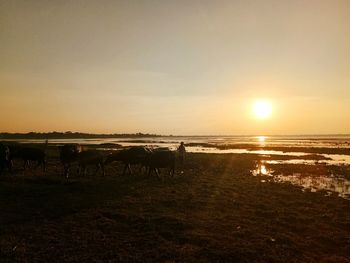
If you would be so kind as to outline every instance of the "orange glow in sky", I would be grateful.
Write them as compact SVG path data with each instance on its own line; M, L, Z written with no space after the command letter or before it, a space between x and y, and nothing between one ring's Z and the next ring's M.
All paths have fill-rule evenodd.
M0 77L1 111L0 131L17 132L40 131L76 131L98 133L127 133L142 132L146 133L191 135L196 134L243 134L313 134L350 133L350 1L337 0L299 1L279 1L275 0L257 1L188 1L185 5L180 1L49 1L19 0L1 2L0 63ZM267 98L257 102L252 106L256 98Z

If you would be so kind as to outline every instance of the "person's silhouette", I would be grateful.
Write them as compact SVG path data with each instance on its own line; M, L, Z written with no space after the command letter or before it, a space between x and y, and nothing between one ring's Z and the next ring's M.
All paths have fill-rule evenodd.
M177 150L179 155L179 163L181 167L181 169L183 169L185 158L186 151L185 147L184 142L181 142L180 145ZM183 173L183 171L180 172Z

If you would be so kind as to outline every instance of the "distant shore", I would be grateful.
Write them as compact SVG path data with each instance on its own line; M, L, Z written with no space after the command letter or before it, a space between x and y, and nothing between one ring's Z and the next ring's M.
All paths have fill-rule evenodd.
M52 132L28 132L26 133L0 132L0 140L3 139L73 139L106 138L137 138L160 137L194 137L192 138L201 137L259 137L259 135L214 135L216 134L208 135L183 135L161 134L144 133L140 132L134 133L103 133L99 134L79 132L65 131L67 132L58 132L54 131ZM300 138L304 137L310 139L338 137L350 137L350 134L291 134L281 135L278 134L274 135L266 135L266 137L273 137Z
M39 132L17 133L12 133L4 132L0 133L0 140L3 139L67 139L88 138L125 138L125 137L129 138L152 137L160 137L161 135L145 133L120 134L95 134L89 133L73 132L67 131L69 132L47 132L43 133Z

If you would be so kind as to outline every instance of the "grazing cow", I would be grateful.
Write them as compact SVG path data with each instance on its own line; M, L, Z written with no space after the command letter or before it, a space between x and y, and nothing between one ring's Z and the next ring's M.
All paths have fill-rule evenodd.
M78 156L79 174L82 170L84 175L86 175L87 166L91 165L95 165L96 169L94 173L95 175L100 170L98 169L102 169L102 173L103 177L105 174L104 159L104 155L100 152L102 151L92 150L85 150L87 151L82 151L78 153Z
M148 175L151 175L152 171L156 171L155 172L159 178L160 171L159 168L168 168L169 170L169 174L174 175L175 171L175 167L176 157L175 152L168 149L156 149L148 156L147 165L149 169Z
M79 154L82 150L81 146L77 144L66 144L64 145L59 147L60 159L64 169L64 176L68 179L69 174L70 170L71 164L78 161L78 156Z
M11 170L10 154L10 150L9 147L1 143L0 144L0 176L6 167L7 168L10 170Z
M78 171L79 173L83 172L86 176L87 166L91 165L95 165L96 169L95 174L97 173L99 169L102 169L103 176L105 174L104 163L104 158L103 154L99 151L95 150L90 150L82 151L82 147L77 144L67 144L59 148L60 152L60 160L63 165L64 169L64 176L68 179L70 168L73 163L77 163L79 167Z
M128 170L130 174L132 174L131 165L138 165L145 166L148 156L151 152L149 148L141 146L136 146L132 147L111 153L106 159L105 164L109 164L116 161L122 162L124 165L123 175L125 175L127 170Z
M46 168L46 155L44 151L42 149L30 147L13 147L11 151L10 158L11 161L15 159L19 159L24 161L23 167L25 171L26 167L29 163L29 161L36 161L37 163L36 167L41 166L42 166L43 171L45 172Z

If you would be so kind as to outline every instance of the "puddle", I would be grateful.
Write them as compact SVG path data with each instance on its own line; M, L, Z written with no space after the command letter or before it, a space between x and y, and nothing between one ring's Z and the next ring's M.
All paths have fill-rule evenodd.
M350 180L345 179L340 177L330 176L323 175L325 176L314 175L316 176L303 175L300 173L295 173L291 175L285 175L283 174L275 175L273 170L269 168L263 163L258 163L255 168L251 172L253 176L267 176L271 177L271 180L262 179L261 182L264 183L267 181L270 181L278 183L289 183L303 187L303 191L317 192L318 191L326 191L326 196L331 195L334 191L340 197L350 200ZM266 161L266 163L270 163L273 161ZM304 159L300 161L305 161Z
M328 154L322 154L323 156L327 158L331 158L331 160L312 160L298 159L278 160L267 160L266 163L269 164L305 164L314 165L318 164L337 165L349 165L350 163L350 155L329 154Z
M323 190L328 192L326 195L330 195L333 192L337 193L341 197L350 200L350 181L346 179L337 177L321 176L304 176L298 173L291 175L280 175L274 176L274 181L281 183L288 182L292 184L302 186L304 190L308 190L312 192L315 192Z
M303 156L310 155L310 153L296 152L288 152L269 150L258 150L238 149L222 149L207 147L194 147L188 146L190 147L186 147L187 152L198 153L220 153L224 154L225 153L244 154L248 154L269 155L280 155L299 156Z
M256 169L253 170L252 173L253 176L273 176L273 172L274 172L272 169L268 169L265 165L266 164L260 163L258 165L257 163Z

